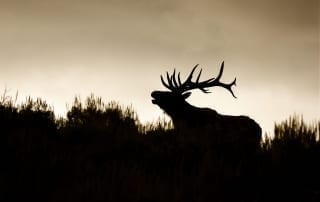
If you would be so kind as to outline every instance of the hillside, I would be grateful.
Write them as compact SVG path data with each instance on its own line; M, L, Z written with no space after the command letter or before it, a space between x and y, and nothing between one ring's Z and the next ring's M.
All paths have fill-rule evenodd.
M24 104L16 104L11 97L2 97L0 104L0 155L1 159L0 176L0 201L7 201L132 201L281 201L320 201L320 195L320 121L308 124L304 122L302 117L295 116L275 125L273 138L266 137L256 152L241 154L231 151L229 147L217 148L212 146L210 138L184 138L187 131L175 131L170 123L164 122L142 125L133 109L120 107L116 102L105 103L100 99L90 95L84 103L76 98L65 119L55 117L53 110L46 102L40 99L35 100L28 98ZM201 137L202 134L194 134Z

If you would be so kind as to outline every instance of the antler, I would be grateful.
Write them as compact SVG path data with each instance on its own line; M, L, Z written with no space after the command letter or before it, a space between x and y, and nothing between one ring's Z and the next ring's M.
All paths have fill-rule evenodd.
M166 72L167 82L166 84L161 74L161 81L164 86L173 92L181 94L184 92L195 89L199 89L203 92L206 93L210 93L210 92L207 88L211 87L218 86L222 87L228 90L232 95L232 96L236 98L232 90L232 86L237 84L236 83L236 77L233 82L229 83L230 84L221 83L220 80L222 76L224 68L224 62L222 62L218 76L215 78L213 78L200 82L199 81L202 72L201 68L200 71L195 82L192 81L193 74L196 69L198 66L198 64L194 66L192 70L186 80L182 83L180 77L180 71L178 74L176 80L176 75L175 68L173 73L170 77L168 72Z

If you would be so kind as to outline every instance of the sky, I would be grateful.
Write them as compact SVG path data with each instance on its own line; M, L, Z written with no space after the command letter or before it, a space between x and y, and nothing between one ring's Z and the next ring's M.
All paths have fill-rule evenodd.
M150 94L154 90L165 90L160 81L160 75L175 68L180 71L182 76L187 76L194 65L198 64L203 69L202 80L217 76L221 63L225 60L225 68L222 82L231 82L236 76L238 85L233 89L238 99L234 99L225 89L211 88L211 94L204 94L196 90L187 101L195 106L212 108L223 114L236 115L246 115L256 120L266 133L272 133L274 124L283 120L294 114L303 115L306 121L320 120L320 103L319 4L319 0L200 0L195 1L187 0L65 0L0 0L0 92L7 88L8 94L14 96L18 90L18 101L24 101L26 96L41 97L54 107L56 113L63 116L66 111L66 105L70 105L77 95L84 99L92 93L106 101L117 101L123 105L132 105L142 122L151 121L164 116L162 110L157 106L152 104Z

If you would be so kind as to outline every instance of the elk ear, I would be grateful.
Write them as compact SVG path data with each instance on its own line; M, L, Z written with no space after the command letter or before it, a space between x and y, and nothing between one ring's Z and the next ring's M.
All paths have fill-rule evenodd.
M182 96L185 100L186 99L191 95L191 92L187 92L187 93L182 94Z

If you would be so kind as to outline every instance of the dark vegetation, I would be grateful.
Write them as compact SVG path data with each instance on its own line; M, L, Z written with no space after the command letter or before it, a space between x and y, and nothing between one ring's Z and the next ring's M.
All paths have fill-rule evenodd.
M304 123L302 117L294 116L275 126L274 138L265 138L260 147L251 153L232 152L227 146L222 148L213 147L210 143L210 135L203 138L189 138L193 136L183 136L190 131L175 131L170 127L170 123L162 122L145 125L140 124L132 108L124 108L113 102L105 104L98 98L91 96L83 103L77 97L69 110L65 119L55 117L52 108L40 99L34 100L28 98L25 103L18 105L10 98L3 96L0 105L0 201L102 201L247 201L320 201L320 149L319 134L320 122L309 124ZM201 133L193 137L201 137Z

